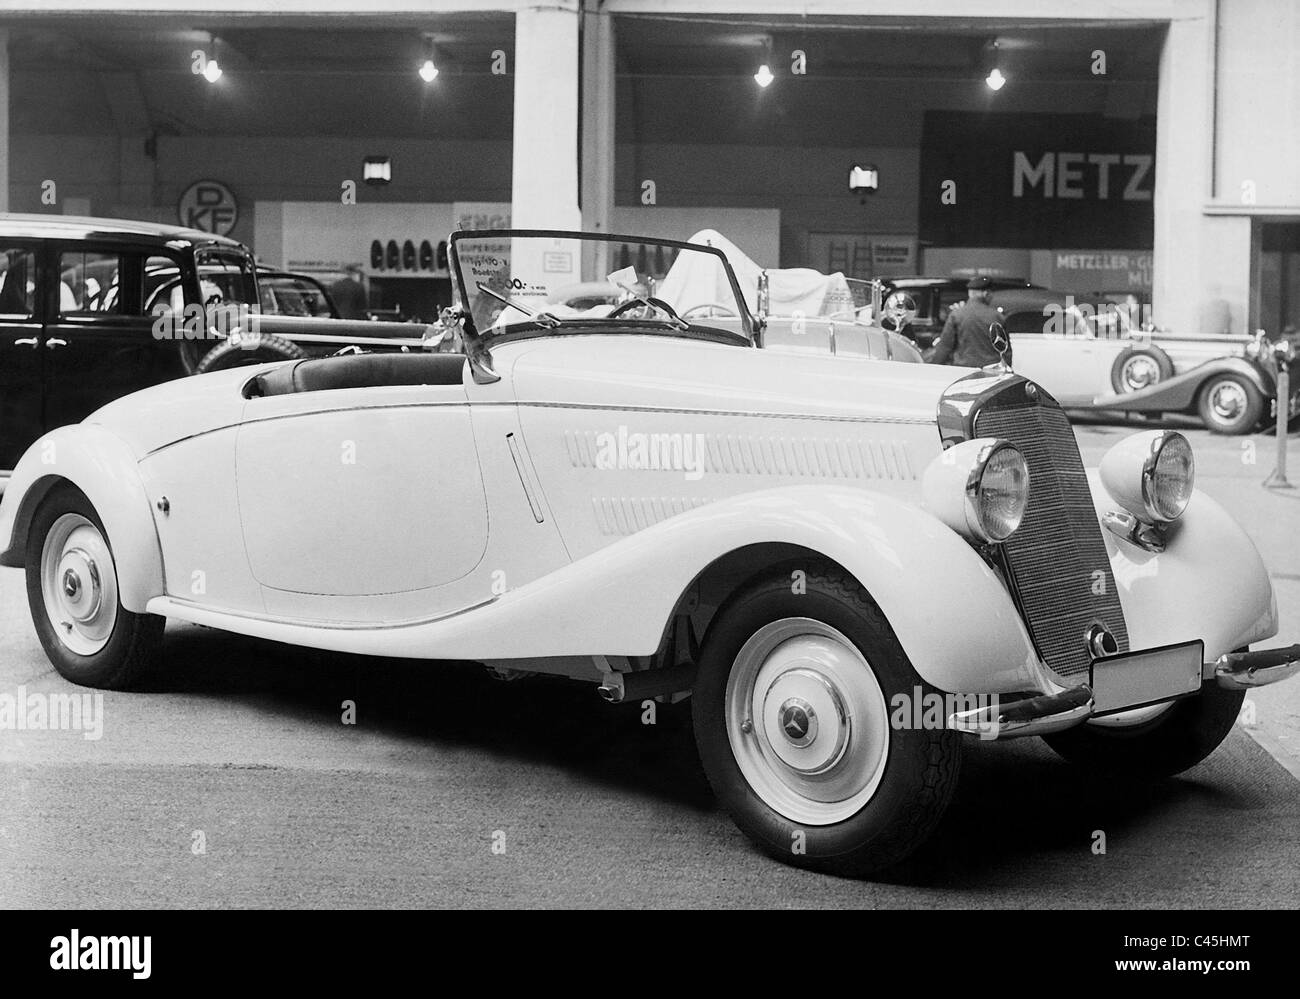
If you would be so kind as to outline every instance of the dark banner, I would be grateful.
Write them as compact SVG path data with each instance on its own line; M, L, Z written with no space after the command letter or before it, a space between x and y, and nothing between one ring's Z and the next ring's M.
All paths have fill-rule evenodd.
M1155 118L1124 120L1089 114L1010 114L926 111L922 137L919 236L924 246L1110 249L1150 249L1153 245L1153 202L1156 135Z
M585 977L613 982L643 961L662 966L664 940L768 939L771 960L728 968L729 983L743 989L772 985L770 966L806 958L800 940L869 939L873 954L888 954L888 972L902 994L965 993L982 983L987 991L1053 991L1052 983L1068 980L1085 992L1127 983L1125 992L1185 994L1194 979L1223 995L1266 994L1294 974L1295 913L1243 911L939 911L947 900L939 884L925 889L926 912L801 912L800 882L818 875L778 871L790 884L789 912L619 912L622 950L604 956L583 946L610 924L609 913L411 912L0 912L6 994L27 997L62 992L177 995L193 990L237 989L245 994L409 990L422 980L434 996L443 991L536 995L553 985L559 991ZM859 988L881 983L880 962L832 961L815 972L836 987ZM716 967L718 952L701 946L682 948L679 957ZM859 904L873 904L873 885L862 884ZM484 895L484 904L509 901L498 896ZM716 904L729 900L723 885ZM990 891L988 904L1005 901ZM1243 869L1243 878L1263 876Z

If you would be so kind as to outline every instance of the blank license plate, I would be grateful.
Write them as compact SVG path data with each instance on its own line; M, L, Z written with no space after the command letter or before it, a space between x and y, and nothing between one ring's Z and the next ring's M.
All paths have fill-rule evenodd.
M1091 667L1091 686L1094 696L1094 714L1106 714L1159 702L1200 692L1204 655L1203 641L1197 641L1102 658L1094 660Z

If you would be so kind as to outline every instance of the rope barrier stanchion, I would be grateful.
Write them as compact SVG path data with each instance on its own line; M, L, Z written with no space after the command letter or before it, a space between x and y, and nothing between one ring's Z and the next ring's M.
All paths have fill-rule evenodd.
M1277 366L1276 423L1277 455L1275 468L1263 482L1264 488L1279 489L1295 489L1295 485L1289 482L1287 477L1288 427L1290 412L1289 402L1291 396L1289 362L1294 356L1294 348L1288 340L1284 339L1273 345L1273 358Z

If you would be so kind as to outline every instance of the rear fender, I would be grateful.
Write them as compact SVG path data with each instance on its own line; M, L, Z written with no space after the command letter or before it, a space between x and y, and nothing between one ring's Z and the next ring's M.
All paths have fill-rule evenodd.
M1208 378L1221 374L1235 374L1244 378L1267 399L1275 395L1276 388L1272 375L1248 359L1237 357L1224 357L1208 361L1184 373L1162 381L1151 387L1134 392L1110 396L1097 396L1092 405L1105 409L1119 409L1133 411L1179 412L1193 409L1202 386Z
M151 504L141 481L134 452L119 438L99 425L83 424L59 428L38 440L18 462L0 505L0 565L21 567L25 565L28 530L40 502L61 482L70 482L85 494L101 518L112 549L117 569L121 604L128 610L143 613L149 599L164 592L162 559Z

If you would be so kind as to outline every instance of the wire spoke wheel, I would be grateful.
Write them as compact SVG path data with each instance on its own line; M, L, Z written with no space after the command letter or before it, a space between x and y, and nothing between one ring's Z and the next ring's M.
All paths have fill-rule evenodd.
M1225 422L1231 422L1237 420L1246 409L1248 401L1245 389L1239 384L1233 381L1224 381L1218 383L1212 388L1209 399L1209 404L1215 415Z
M1126 391L1138 391L1158 383L1161 379L1161 373L1159 367L1154 358L1148 355L1135 355L1127 360L1121 368L1120 378Z
M1260 422L1264 414L1266 398L1240 374L1221 374L1208 378L1201 391L1198 403L1199 414L1206 425L1213 432L1226 434L1242 434L1251 432Z

